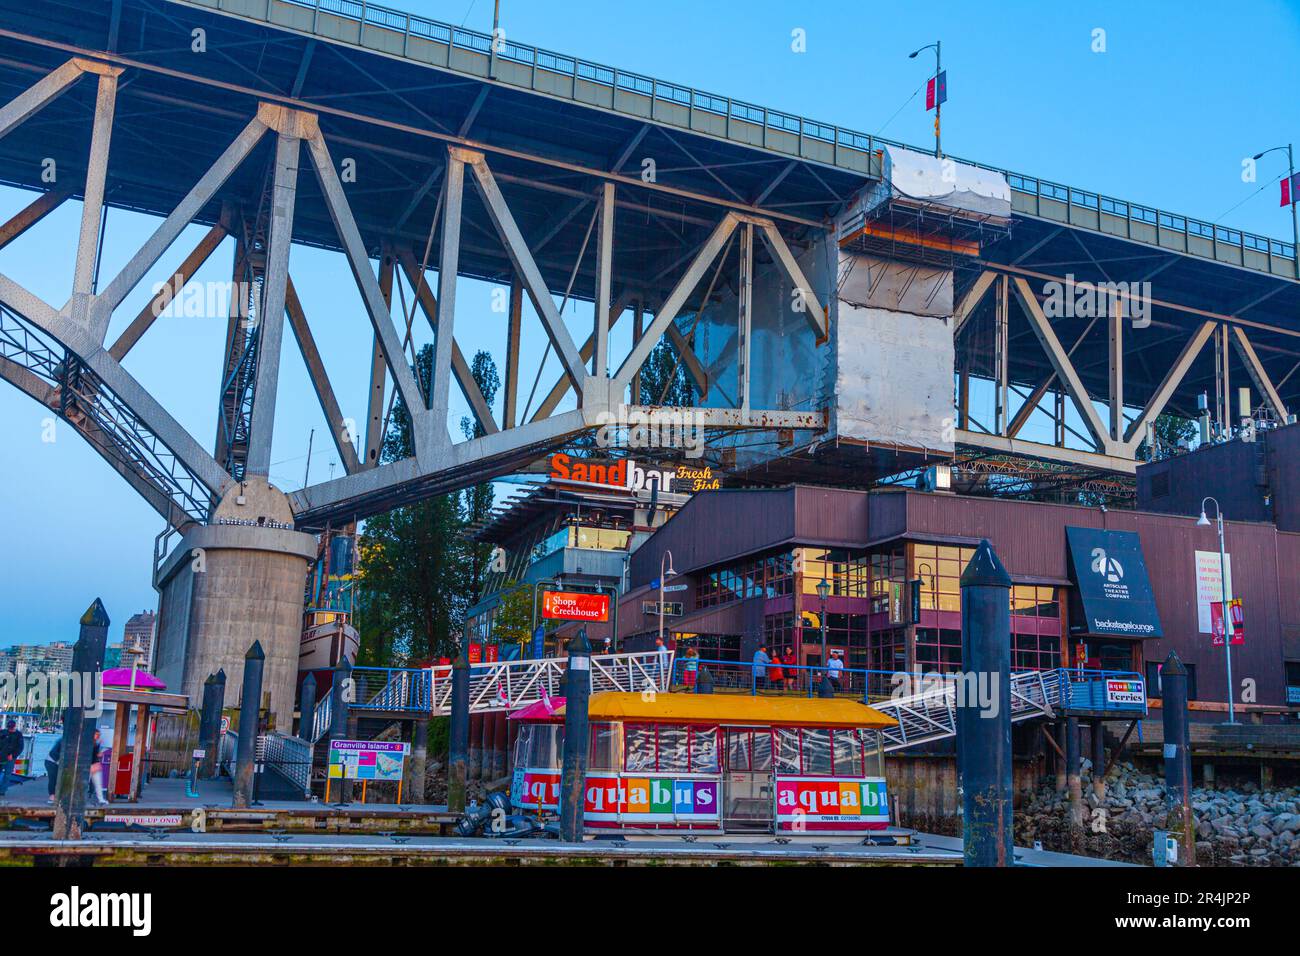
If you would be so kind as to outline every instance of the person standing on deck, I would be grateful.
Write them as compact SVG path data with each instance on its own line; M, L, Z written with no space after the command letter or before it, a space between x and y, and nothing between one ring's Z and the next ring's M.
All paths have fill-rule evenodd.
M670 686L669 668L671 657L671 653L662 638L656 638L656 649L658 656L659 673L666 686Z
M11 781L11 777L17 758L21 755L24 745L24 737L16 730L16 721L11 718L6 721L5 729L0 732L0 800L4 797Z
M840 650L830 650L830 659L827 665L827 677L833 684L835 692L841 691L844 666Z
M752 667L754 683L757 688L763 688L767 686L767 668L771 661L765 645L759 647L754 654Z

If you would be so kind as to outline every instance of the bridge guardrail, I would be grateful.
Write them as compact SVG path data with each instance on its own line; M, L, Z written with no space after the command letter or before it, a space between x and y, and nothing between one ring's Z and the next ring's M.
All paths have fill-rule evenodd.
M862 132L714 94L503 38L497 45L497 59L615 89L623 89L707 113L740 120L796 135L801 143L809 139L872 154L887 145L925 153L931 152L893 139ZM1178 233L1290 260L1297 259L1294 244L1011 171L995 166L948 155L956 162L1003 174L1014 191L1107 213ZM361 47L366 24L490 56L494 37L479 31L455 26L365 0L278 0L284 3L341 17L363 24L357 45ZM215 0L216 9L222 9L222 0Z

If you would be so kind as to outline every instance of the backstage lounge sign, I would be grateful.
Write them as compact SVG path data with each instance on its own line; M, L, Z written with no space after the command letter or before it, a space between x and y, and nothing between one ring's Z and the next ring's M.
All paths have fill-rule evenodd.
M1163 635L1139 537L1136 533L1092 528L1066 527L1073 577L1079 594L1086 623L1083 633L1141 638L1157 638Z

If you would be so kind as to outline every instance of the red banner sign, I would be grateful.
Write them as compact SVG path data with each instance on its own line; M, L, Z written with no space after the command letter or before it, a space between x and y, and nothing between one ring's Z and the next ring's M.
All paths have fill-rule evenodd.
M1229 601L1233 631L1231 643L1234 646L1245 644L1244 615L1241 599L1235 598ZM1224 646L1224 623L1222 609L1222 602L1211 602L1210 606L1213 638L1212 645L1218 647Z
M609 595L579 592L543 591L542 617L554 620L592 622L607 622L609 618Z

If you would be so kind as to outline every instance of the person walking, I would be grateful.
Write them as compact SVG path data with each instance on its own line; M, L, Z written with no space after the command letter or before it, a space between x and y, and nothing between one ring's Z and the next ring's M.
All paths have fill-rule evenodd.
M755 688L765 688L767 684L767 668L771 663L771 659L767 652L767 647L763 644L756 651L753 657L752 669Z
M797 689L799 682L799 675L797 659L795 655L793 647L787 647L782 656L781 660L785 674L787 685L793 689Z
M769 683L778 691L784 690L786 683L786 676L784 672L780 653L774 651L771 664L768 668L767 673Z
M698 669L699 667L699 656L697 648L690 648L686 651L684 660L683 681L687 690L693 692L695 688Z
M100 743L101 735L100 731L96 729L93 736L92 759L89 776L90 783L97 803L102 806L108 803L105 794L105 778L111 752L102 747Z
M839 650L830 650L830 659L827 665L827 677L832 683L834 690L838 693L842 687L842 680L844 668L844 664Z
M671 676L669 672L671 657L671 653L669 649L662 638L656 638L656 646L658 666L660 675L665 687L671 686Z
M21 733L17 731L15 719L11 718L6 721L4 730L0 732L0 801L4 798L11 780L16 760L21 756L24 745L24 739Z
M99 805L108 804L104 794L104 785L101 775L104 751L99 742L101 735L99 730L95 730L94 735L89 779L88 783ZM47 802L54 803L62 751L63 740L61 736L51 748L45 759L45 766L47 777Z

